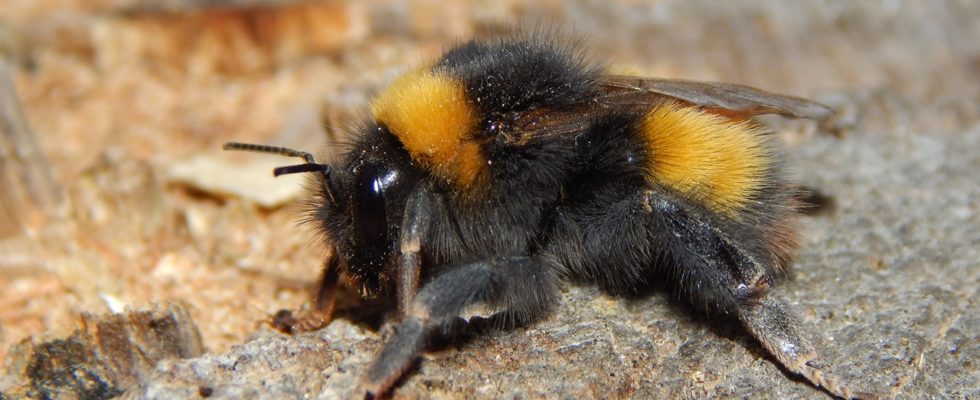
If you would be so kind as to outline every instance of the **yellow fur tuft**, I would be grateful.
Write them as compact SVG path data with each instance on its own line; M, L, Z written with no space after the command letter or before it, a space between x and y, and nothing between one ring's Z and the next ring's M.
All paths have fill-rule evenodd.
M423 69L405 75L397 79L371 103L371 113L376 120L385 125L402 143L414 159L434 173L463 188L469 188L486 168L486 160L481 152L479 144L470 137L477 125L477 113L467 100L463 85L457 80Z
M767 147L763 129L747 120L740 121L709 113L694 107L683 107L675 103L668 103L657 107L648 113L644 120L643 129L647 139L649 155L649 169L653 180L703 203L710 209L733 217L747 206L752 196L762 189L766 182L766 172L773 160Z

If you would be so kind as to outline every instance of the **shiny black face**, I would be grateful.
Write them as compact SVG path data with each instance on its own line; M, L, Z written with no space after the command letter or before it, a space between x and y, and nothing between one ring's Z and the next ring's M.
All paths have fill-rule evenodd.
M338 204L332 207L323 204L320 218L336 246L337 253L351 278L360 283L365 293L377 293L384 289L385 273L397 251L398 236L407 196L417 180L414 166L405 152L383 128L375 128L359 143L355 143L353 150L339 166L336 193Z
M351 210L352 221L357 240L363 252L379 255L386 254L389 241L386 198L389 191L394 189L400 178L399 173L382 165L365 165L358 169L354 178L354 186L352 195Z

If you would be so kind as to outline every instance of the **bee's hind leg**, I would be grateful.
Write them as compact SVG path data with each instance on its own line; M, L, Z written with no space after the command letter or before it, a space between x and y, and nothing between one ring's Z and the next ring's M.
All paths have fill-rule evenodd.
M877 399L877 394L854 391L843 385L833 376L807 363L817 358L818 353L801 330L801 324L784 303L770 293L760 299L740 306L738 316L746 330L783 366L789 371L799 375L835 396L847 399L857 398L862 399Z

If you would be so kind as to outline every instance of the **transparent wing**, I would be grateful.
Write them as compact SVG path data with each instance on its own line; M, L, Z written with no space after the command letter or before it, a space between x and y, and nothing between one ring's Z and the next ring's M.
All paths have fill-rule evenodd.
M606 114L610 112L633 112L644 113L661 104L672 101L684 103L702 108L709 112L733 118L745 118L765 114L778 114L790 117L823 120L834 114L834 110L817 102L793 96L778 94L746 86L734 84L610 75L600 77L597 83L601 90L594 99L562 110L538 109L516 116L512 122L515 129L501 137L505 142L516 145L523 145L536 138L578 134L588 129L593 121L589 116Z
M711 112L737 118L741 118L764 114L778 114L791 117L823 120L834 114L834 110L817 102L793 96L778 94L742 85L722 83L620 76L611 75L600 78L599 83L605 93L599 100L611 107L640 107L659 104L672 99L707 109Z

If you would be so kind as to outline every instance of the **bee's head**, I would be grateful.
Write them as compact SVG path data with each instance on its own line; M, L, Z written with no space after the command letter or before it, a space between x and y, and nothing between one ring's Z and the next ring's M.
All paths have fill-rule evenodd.
M383 127L372 125L367 127L359 142L336 163L326 164L318 163L311 154L286 148L240 143L226 143L224 149L272 153L303 158L306 163L275 168L274 175L310 172L315 173L314 188L316 194L309 203L310 212L307 219L326 240L326 244L339 258L339 265L364 296L369 297L387 289L391 267L397 253L401 221L407 196L414 186L418 176L408 155Z
M387 289L391 269L397 254L402 218L407 197L418 181L418 174L408 155L397 141L385 132L385 127L371 126L354 147L337 164L330 177L319 185L320 193L313 208L313 222L326 234L340 259L341 265L355 284L359 285L362 295L369 296Z

